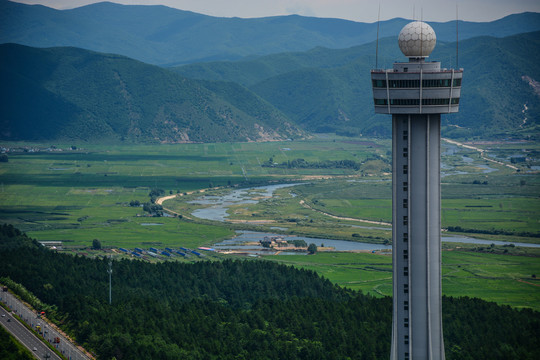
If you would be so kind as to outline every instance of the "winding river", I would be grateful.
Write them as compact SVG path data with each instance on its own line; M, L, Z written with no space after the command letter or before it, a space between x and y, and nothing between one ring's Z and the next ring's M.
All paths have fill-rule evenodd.
M300 185L300 183L270 185L234 190L227 194L220 196L202 196L191 203L210 205L212 206L206 208L195 210L191 215L204 219L225 222L228 215L227 211L230 206L241 204L253 204L258 202L260 198L267 198L273 196L274 191L278 189ZM287 240L305 240L308 244L313 243L319 247L323 244L326 247L333 247L336 251L373 250L386 250L391 249L391 245L376 244L341 240L313 238L298 236L288 236L277 234L261 232L245 231L238 231L236 237L216 244L215 247L223 249L233 249L237 250L246 249L250 249L256 251L265 251L260 245L245 245L245 243L251 243L258 242L266 236L271 237L281 237ZM515 246L530 247L540 247L540 244L496 241L494 240L484 240L468 237L442 234L442 242L451 242L475 244L488 246L492 244L499 245L507 245L514 244ZM356 228L378 229L391 231L390 228L354 225L349 225Z

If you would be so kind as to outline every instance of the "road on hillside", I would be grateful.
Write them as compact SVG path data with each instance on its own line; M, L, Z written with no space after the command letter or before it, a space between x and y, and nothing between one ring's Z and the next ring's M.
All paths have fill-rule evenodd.
M84 354L62 334L60 333L43 319L40 319L35 312L31 310L20 301L8 292L4 292L0 291L0 300L5 304L24 321L34 329L39 325L41 327L42 335L44 338L69 360L87 360L91 358ZM40 359L44 359L44 355L48 352L52 356L48 359L61 359L32 333L32 335L47 351L43 351L34 343L30 346L23 342L23 339L16 336L20 341L34 353L37 353ZM0 315L2 325L10 325L16 323L27 331L29 331L10 314L0 307L5 317ZM60 343L53 343L56 336L60 339ZM35 346L38 351L32 351ZM7 321L8 317L11 321Z
M34 356L39 359L60 360L62 359L52 351L39 339L29 330L2 307L0 307L0 324L5 328L20 342L26 347L27 347Z

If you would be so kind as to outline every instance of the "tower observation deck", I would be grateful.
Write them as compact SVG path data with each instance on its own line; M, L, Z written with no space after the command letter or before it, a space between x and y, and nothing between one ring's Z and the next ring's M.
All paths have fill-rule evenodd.
M440 115L458 112L463 70L441 69L441 62L429 62L424 59L430 55L436 43L435 31L424 22L411 22L402 29L399 36L399 49L409 58L409 62L395 62L392 69L371 71L375 113L392 114L393 174L392 178L393 194L392 218L393 222L393 312L391 360L439 360L445 358L442 325L441 300L440 171Z

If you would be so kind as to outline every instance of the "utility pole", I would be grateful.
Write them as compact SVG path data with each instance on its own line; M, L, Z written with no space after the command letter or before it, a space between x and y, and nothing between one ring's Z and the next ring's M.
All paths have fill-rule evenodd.
M112 304L112 266L112 257L113 256L109 257L109 261L108 266L109 264L109 268L107 271L109 275L109 304Z

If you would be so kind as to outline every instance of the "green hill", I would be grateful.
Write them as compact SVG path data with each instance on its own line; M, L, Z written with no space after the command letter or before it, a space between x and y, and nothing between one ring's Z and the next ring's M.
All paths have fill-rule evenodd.
M216 84L188 79L160 67L149 65L118 55L107 55L74 48L61 48L39 49L11 44L0 45L0 75L3 80L0 89L4 105L0 110L1 128L0 139L11 140L76 139L89 141L122 140L137 142L199 142L252 141L284 139L301 135L301 131L292 126L282 114L263 100L237 84Z
M375 67L375 45L372 43L347 49L337 50L318 48L305 52L276 54L245 61L193 64L173 69L187 77L217 80L235 81L247 86L274 105L302 127L318 132L334 131L346 134L390 135L390 124L386 116L375 116L371 97L370 69ZM460 54L459 67L465 68L460 113L444 117L445 135L457 137L527 136L537 133L540 110L540 98L522 77L527 76L535 80L540 79L540 70L537 65L540 58L540 32L533 32L503 38L481 37L465 40L459 43ZM406 61L398 47L396 38L384 38L379 41L379 67L391 68L393 61ZM441 61L443 67L456 67L455 43L439 42L429 60Z
M316 18L293 15L250 19L213 17L163 6L129 6L105 2L67 10L57 10L42 6L20 4L5 0L0 0L0 43L15 43L36 47L73 46L100 52L121 54L147 63L158 64L181 64L205 61L226 60L236 60L247 56L296 51L305 51L318 46L333 48L345 48L370 42L376 38L377 23L362 23L338 19ZM485 35L500 37L520 33L540 30L540 13L524 13L512 15L496 21L483 23L460 22L461 39ZM380 22L380 37L396 35L409 20L397 18ZM432 23L439 40L448 41L455 39L455 22Z

